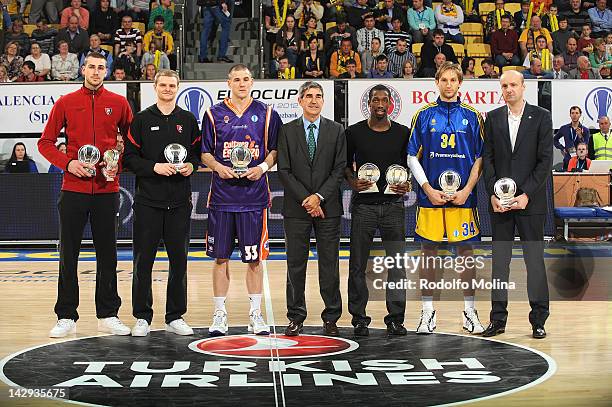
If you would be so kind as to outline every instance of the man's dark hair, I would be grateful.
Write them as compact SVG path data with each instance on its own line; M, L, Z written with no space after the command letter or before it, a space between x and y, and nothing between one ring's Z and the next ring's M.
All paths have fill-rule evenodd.
M377 63L383 61L388 61L388 59L386 55L384 54L380 54L375 58L375 62Z
M371 88L368 95L368 101L369 103L372 99L374 92L381 91L387 92L387 96L391 99L391 94L389 89L386 85L378 84Z
M582 109L578 106L574 105L576 106L571 106L570 108L570 112L577 109L581 115L582 113Z
M436 35L444 36L444 31L441 29L437 28L432 31L432 37L438 36Z
M484 64L487 64L492 66L495 65L493 60L490 58L485 58L483 61L482 59L481 66Z
M23 66L27 66L30 70L35 71L35 63L29 60L23 63Z
M558 22L565 21L567 22L568 20L567 16L563 15L559 15L561 16L558 16Z
M93 51L95 52L91 52L85 57L84 64L85 66L87 63L88 59L93 58L97 59L101 59L105 61L107 60L105 56L103 54Z
M352 58L351 58L346 61L345 66L351 65L351 64L356 66L356 60Z
M154 22L158 22L159 21L165 23L165 20L163 16L159 15L154 18Z

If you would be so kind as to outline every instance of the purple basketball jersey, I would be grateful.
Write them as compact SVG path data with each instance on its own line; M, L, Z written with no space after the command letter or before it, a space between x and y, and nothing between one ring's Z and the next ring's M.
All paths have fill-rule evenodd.
M254 99L243 112L239 112L227 97L223 102L217 104L208 109L204 115L202 127L203 131L202 152L212 154L219 163L231 168L230 153L233 147L241 144L250 149L253 158L248 167L253 167L263 162L270 151L277 149L277 135L282 122L278 113L269 106ZM213 172L208 202L208 207L216 210L234 212L250 211L270 207L270 197L267 177L263 176L257 181L251 181L245 178L237 179L221 179L217 173Z

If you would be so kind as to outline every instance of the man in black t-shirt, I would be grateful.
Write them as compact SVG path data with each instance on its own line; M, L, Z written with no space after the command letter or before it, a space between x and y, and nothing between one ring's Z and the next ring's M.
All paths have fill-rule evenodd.
M350 248L348 293L349 311L352 315L355 336L367 336L371 318L365 314L369 295L366 280L366 267L375 232L379 230L387 257L403 253L405 246L405 216L402 196L410 190L409 182L391 187L389 193L385 193L386 183L385 175L388 168L393 164L405 167L408 138L408 128L390 120L387 114L390 105L391 93L385 85L376 85L369 91L368 100L371 117L351 126L346 130L347 144L347 166L345 170L345 176L353 191ZM394 289L386 288L386 303L388 314L384 319L389 335L406 335L407 331L403 325L406 299L405 289ZM380 172L380 177L376 185L378 192L369 192L375 183L358 178L353 169L358 169L366 163L376 164ZM406 276L402 269L391 266L388 270L387 282L399 282Z

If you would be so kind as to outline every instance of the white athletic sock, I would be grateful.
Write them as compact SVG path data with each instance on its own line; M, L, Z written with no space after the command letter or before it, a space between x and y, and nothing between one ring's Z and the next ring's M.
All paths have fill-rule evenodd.
M464 308L466 311L471 308L473 308L475 307L475 303L474 296L464 296Z
M422 309L431 311L434 309L433 306L433 296L422 296Z
M213 299L215 307L215 311L220 310L224 312L227 312L225 307L226 297L213 297Z
M260 311L261 306L262 294L249 294L250 309L249 314L250 315L255 311Z

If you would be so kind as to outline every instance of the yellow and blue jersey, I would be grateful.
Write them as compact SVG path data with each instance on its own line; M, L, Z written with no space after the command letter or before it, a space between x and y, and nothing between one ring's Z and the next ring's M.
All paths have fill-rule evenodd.
M441 190L438 180L441 173L447 170L457 171L461 178L460 189L464 188L467 183L472 168L476 160L481 157L484 143L484 125L481 114L474 108L459 101L453 102L442 102L439 97L436 102L428 104L419 109L412 119L411 131L407 149L408 154L418 158L430 184L434 189ZM446 207L475 208L477 204L477 198L476 187L471 193L464 205L459 206L449 203L443 206L434 206L420 187L417 194L417 205L422 208L437 208Z

